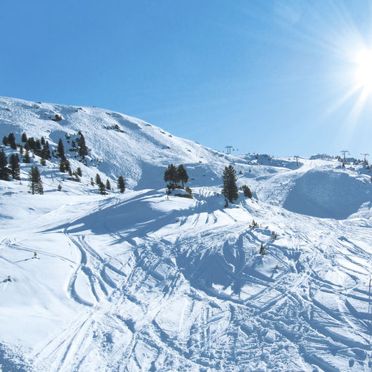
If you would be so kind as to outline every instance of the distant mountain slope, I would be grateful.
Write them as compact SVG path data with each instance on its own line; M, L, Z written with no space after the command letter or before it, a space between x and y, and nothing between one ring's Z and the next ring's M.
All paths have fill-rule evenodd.
M235 158L204 147L192 141L179 138L157 127L138 119L122 114L98 108L69 106L55 104L31 102L12 98L0 97L0 136L8 135L12 131L19 137L23 131L29 136L39 137L43 136L54 144L61 138L65 140L65 135L76 135L80 130L85 137L87 145L91 149L92 165L96 166L98 170L110 177L116 177L122 174L127 178L129 186L133 188L159 187L163 185L163 170L170 163L181 164L190 164L191 177L195 178L204 177L199 180L205 183L211 183L216 177L220 178L223 166ZM62 120L58 121L51 120L57 115L61 115Z

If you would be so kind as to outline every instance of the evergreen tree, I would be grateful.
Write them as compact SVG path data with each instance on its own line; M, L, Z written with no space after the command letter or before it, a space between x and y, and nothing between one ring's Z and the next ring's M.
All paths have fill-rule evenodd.
M94 186L95 184L93 178L91 178L90 181L91 186Z
M261 243L259 252L262 256L266 254L266 251L264 246L263 243Z
M21 141L24 143L28 142L27 141L27 136L25 132L23 132L21 137Z
M177 184L178 180L177 168L175 165L171 164L170 164L165 171L164 176L164 181L168 183L168 187L170 188L174 188Z
M2 141L4 146L8 146L8 137L6 136L4 136Z
M20 170L19 159L18 154L12 154L10 157L9 161L10 165L11 173L13 179L18 180L20 179Z
M62 190L62 186L60 183L57 188L59 192L60 191Z
M49 160L51 157L49 145L48 141L46 141L43 146L43 148L41 152L41 157L46 160Z
M58 156L62 159L66 158L65 157L65 154L64 147L62 139L59 139L57 150Z
M30 163L30 158L28 149L26 149L24 159L23 158L24 163Z
M95 179L95 182L98 186L101 182L102 183L101 179L99 174L97 172Z
M46 142L44 137L42 136L40 141L42 146L44 146Z
M177 167L177 182L181 182L183 188L187 181L188 183L189 178L186 170L184 166L182 164Z
M7 168L8 162L6 156L3 150L1 150L0 153L0 179L3 180L9 180L9 175L10 171L8 167Z
M105 195L106 194L106 190L105 186L103 182L100 182L98 185L99 191L101 195Z
M29 147L29 149L30 149L34 150L35 148L35 139L33 137L29 137L31 138L28 138L27 143Z
M29 173L29 179L30 183L29 186L32 194L43 194L43 186L39 171L37 167L31 167L31 169Z
M238 189L236 183L236 172L232 165L228 165L230 166L225 167L223 174L223 188L222 193L228 201L232 203L238 199Z
M126 187L124 178L123 176L119 176L117 183L117 186L120 192L120 193L124 193Z
M107 190L111 190L111 185L109 179L107 179L106 182L106 188Z
M10 133L8 136L8 142L9 146L13 149L16 149L17 148L16 143L16 141L14 133Z
M40 163L42 166L46 166L46 160L43 158L40 159Z
M23 155L23 147L21 144L19 149L20 155Z
M82 171L80 167L79 166L76 170L76 174L80 177L82 177Z
M60 172L66 172L70 173L71 172L70 163L67 159L61 159L59 168Z
M83 158L87 155L88 155L88 149L85 142L85 139L82 133L81 132L78 142L78 151L79 155Z
M243 185L242 188L245 198L246 197L251 199L253 195L251 190L250 189L247 185Z
M35 150L41 150L41 143L39 139L36 139L35 142L35 148L34 146Z

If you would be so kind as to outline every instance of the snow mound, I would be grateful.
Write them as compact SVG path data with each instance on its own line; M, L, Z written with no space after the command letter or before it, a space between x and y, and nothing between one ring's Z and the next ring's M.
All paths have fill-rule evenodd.
M290 211L311 216L323 218L345 219L360 209L364 203L372 203L372 184L365 179L355 177L349 173L335 170L320 170L314 169L303 174L293 181L293 185L289 191L283 203L283 207Z

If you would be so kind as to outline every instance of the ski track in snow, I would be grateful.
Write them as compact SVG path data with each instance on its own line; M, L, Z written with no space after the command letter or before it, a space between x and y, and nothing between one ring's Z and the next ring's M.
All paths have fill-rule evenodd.
M355 298L368 305L368 293L360 278L348 287L335 284L325 279L319 270L324 270L324 251L330 258L326 265L334 265L339 258L351 260L350 250L357 251L360 259L367 265L371 254L344 236L354 233L352 227L341 239L335 230L330 237L320 222L315 232L296 234L294 228L276 240L270 239L269 230L263 227L253 229L230 215L232 210L216 210L211 213L199 212L197 205L193 215L178 220L176 236L168 230L160 240L157 231L145 234L138 230L127 261L107 257L95 248L93 236L69 231L74 222L65 228L64 233L80 253L81 259L72 275L68 289L70 297L85 309L57 338L49 341L35 357L35 366L42 369L46 365L51 370L90 370L97 355L108 370L246 370L274 369L281 370L311 370L315 365L321 370L340 370L339 365L357 365L360 370L369 370L371 347L370 337L371 325L370 314L358 312L348 300ZM232 283L225 283L225 288L214 288L204 275L209 274L207 265L213 263L213 254L225 263L220 268L231 281L254 284L262 289L244 298L233 292L227 293L226 288ZM252 269L252 261L262 259L255 254L261 241L265 244L267 252L260 266L265 267L265 260L276 262L278 272L271 277ZM74 285L79 274L84 278L90 290L88 299ZM337 294L335 307L317 299L318 295ZM107 236L116 241L125 231L115 234L105 226ZM169 325L167 317L173 317L169 305L180 317ZM108 347L106 337L115 333L115 341ZM187 263L177 263L177 258L186 256L191 260ZM353 271L343 267L344 273L356 279ZM120 204L108 204L106 213ZM326 237L323 242L318 238L313 240L314 235ZM108 272L117 274L118 280L111 278ZM196 228L199 232L198 237L193 233ZM294 245L287 248L288 241ZM220 227L214 231L215 223ZM353 263L358 267L364 263Z
M372 371L372 246L371 189L370 176L362 167L341 169L336 160L301 160L300 167L292 160L253 156L239 158L221 154L192 142L178 138L137 119L99 109L71 107L0 98L0 124L5 136L11 129L18 135L24 130L35 137L43 135L54 145L63 134L74 135L81 129L92 152L87 166L73 158L72 166L81 166L84 174L80 183L69 181L59 174L57 163L49 162L43 169L46 193L41 197L27 194L26 178L29 165L22 164L21 183L0 181L1 232L0 247L0 366L11 371L254 371ZM238 185L248 184L255 191L255 199L246 201L240 198L236 206L224 208L224 200L220 194L220 176L224 166L231 163L239 170ZM162 173L169 162L187 164L194 199L164 196ZM99 196L89 183L97 172L108 178L124 173L130 190L123 195ZM57 111L65 118L59 123L49 120ZM63 183L63 192L55 191L59 182ZM261 243L267 254L259 255ZM250 227L254 219L260 226ZM10 273L12 282L5 279Z

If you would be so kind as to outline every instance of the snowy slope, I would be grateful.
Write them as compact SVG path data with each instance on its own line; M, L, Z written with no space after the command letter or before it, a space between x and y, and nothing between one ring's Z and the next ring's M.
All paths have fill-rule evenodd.
M115 177L122 174L126 176L130 188L163 187L162 177L165 167L172 162L176 164L192 164L190 177L204 176L206 182L220 175L221 171L231 157L204 147L192 141L185 140L174 136L157 127L138 119L118 113L91 107L76 107L42 103L37 103L10 98L0 97L0 133L1 137L13 132L19 137L25 131L29 137L33 136L39 138L43 136L52 143L56 144L61 137L65 141L65 135L75 135L78 131L82 132L90 149L93 160L91 164L108 176ZM57 114L62 115L63 119L58 122L51 120Z
M22 182L0 181L0 363L4 371L368 371L372 370L372 304L371 295L372 255L372 186L369 171L360 166L348 166L344 170L335 159L301 159L298 167L294 160L260 157L229 158L189 141L162 134L161 130L135 119L93 108L81 109L1 98L0 134L27 132L35 136L45 135L56 143L61 133L83 132L91 151L91 163L84 165L82 183L63 181L62 193L55 189L62 177L52 160L43 170L46 194L33 196L27 193L27 165L22 164ZM165 196L161 176L168 161L185 163L192 176L193 199ZM241 196L236 205L226 209L220 191L222 169L231 160L238 172L238 182L252 187L256 199L247 201ZM97 169L113 179L121 173L130 180L132 189L123 194L112 192L106 196L98 195L88 182ZM44 118L55 113L61 113L65 119L58 123ZM118 124L125 133L103 128ZM258 253L262 243L267 253L263 256ZM254 228L250 226L254 219L259 226ZM9 274L12 282L3 281Z

